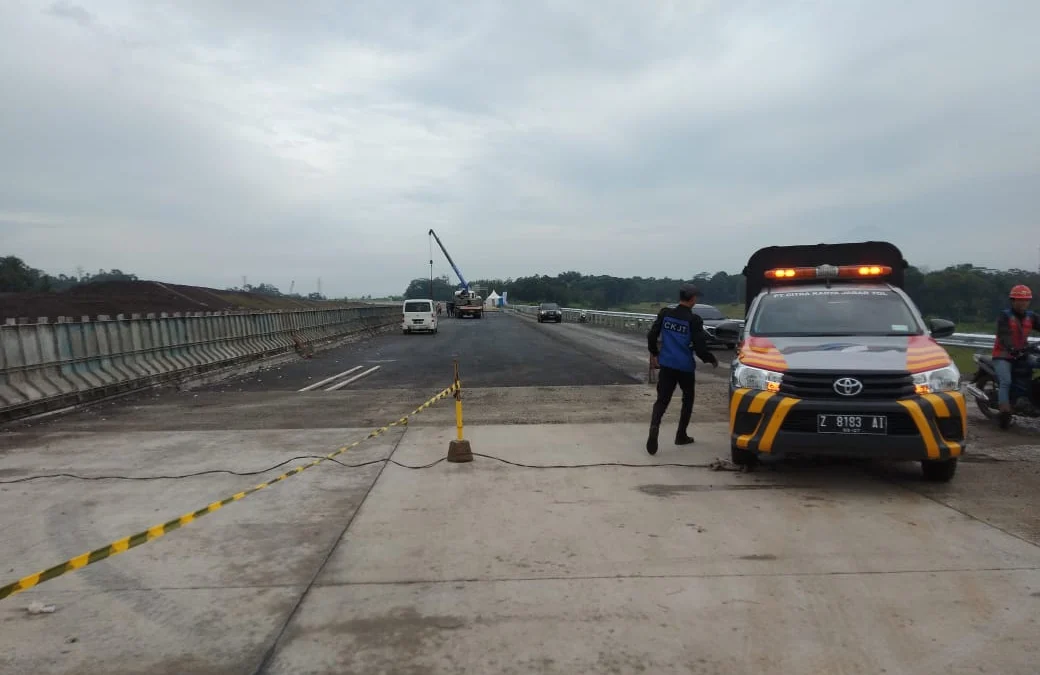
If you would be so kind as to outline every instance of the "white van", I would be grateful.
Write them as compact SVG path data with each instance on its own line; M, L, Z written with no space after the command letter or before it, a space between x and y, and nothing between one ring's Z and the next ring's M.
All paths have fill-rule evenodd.
M411 299L403 302L403 321L402 328L404 335L415 331L428 331L437 334L437 318L433 301L428 299Z

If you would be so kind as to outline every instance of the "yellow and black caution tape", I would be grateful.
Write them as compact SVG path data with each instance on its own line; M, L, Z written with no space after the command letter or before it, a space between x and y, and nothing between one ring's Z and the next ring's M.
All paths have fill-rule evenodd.
M427 401L413 411L394 422L373 431L363 439L342 447L328 455L292 469L271 480L194 511L94 550L80 555L47 569L28 576L0 588L0 599L13 595L75 570L124 552L169 533L225 506L243 499L248 496L346 452L371 439L378 437L394 427L406 424L409 418L423 411L460 388L460 382L456 379L455 383Z

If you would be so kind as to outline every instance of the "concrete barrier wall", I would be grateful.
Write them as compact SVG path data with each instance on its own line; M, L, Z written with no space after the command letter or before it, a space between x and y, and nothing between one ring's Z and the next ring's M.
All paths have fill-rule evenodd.
M53 323L42 317L32 324L25 320L10 320L0 328L0 420L39 413L169 381L181 381L205 373L235 366L331 342L358 333L398 324L401 310L395 306L369 306L353 308L259 313L201 313L83 317L77 320L63 316Z

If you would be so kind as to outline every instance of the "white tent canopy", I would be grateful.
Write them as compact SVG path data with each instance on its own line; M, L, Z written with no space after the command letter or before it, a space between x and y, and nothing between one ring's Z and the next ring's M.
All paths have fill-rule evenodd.
M496 291L492 290L485 300L485 307L495 307L498 305L498 301L501 296L498 295Z

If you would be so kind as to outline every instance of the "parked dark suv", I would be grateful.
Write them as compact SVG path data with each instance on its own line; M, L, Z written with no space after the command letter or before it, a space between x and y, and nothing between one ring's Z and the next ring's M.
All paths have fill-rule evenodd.
M722 341L717 338L715 330L718 325L724 322L731 321L718 309L712 305L702 304L696 304L692 309L693 313L699 315L703 320L704 326L704 330L708 337L707 342L709 347L716 346L721 346L731 350L735 348L736 343Z
M545 321L554 321L558 323L562 323L563 317L561 308L555 303L543 303L539 306L538 315L538 322L541 323Z

